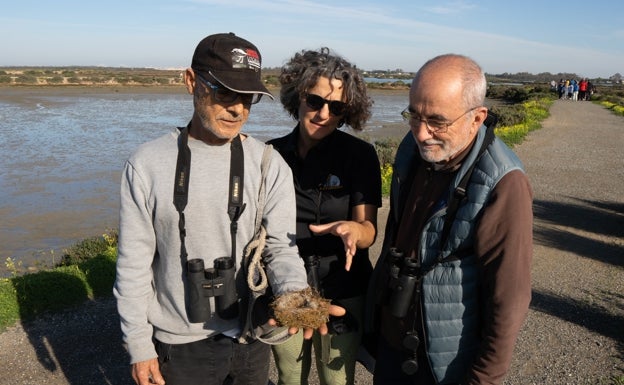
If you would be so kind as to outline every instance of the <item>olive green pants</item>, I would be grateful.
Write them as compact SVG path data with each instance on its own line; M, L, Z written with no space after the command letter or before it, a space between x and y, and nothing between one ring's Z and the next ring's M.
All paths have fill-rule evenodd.
M277 385L308 385L308 379L311 367L312 355L312 346L314 351L316 364L320 385L353 385L356 359L361 340L364 297L356 297L342 300L338 302L354 317L358 324L357 330L338 335L333 333L322 336L316 331L311 340L304 340L301 331L284 343L272 346L275 361L279 376Z

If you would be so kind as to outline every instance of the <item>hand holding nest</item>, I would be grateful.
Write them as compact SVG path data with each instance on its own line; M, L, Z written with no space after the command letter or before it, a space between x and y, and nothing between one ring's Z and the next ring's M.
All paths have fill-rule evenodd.
M331 304L329 300L322 297L314 290L309 288L300 291L290 292L277 296L271 305L276 319L272 320L275 325L284 326L289 326L289 334L296 334L300 328L304 328L304 338L308 339L312 337L313 332L316 328L322 336L328 333L327 324L330 315L339 317L345 315L345 309L339 306Z

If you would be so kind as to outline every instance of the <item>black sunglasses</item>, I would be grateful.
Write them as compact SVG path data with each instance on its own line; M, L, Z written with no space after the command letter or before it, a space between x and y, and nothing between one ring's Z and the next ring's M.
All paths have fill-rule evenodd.
M340 116L344 114L347 108L347 103L339 101L332 101L325 99L320 96L313 94L306 93L305 96L306 101L306 105L310 108L315 111L321 110L326 103L329 108L330 113L335 116Z

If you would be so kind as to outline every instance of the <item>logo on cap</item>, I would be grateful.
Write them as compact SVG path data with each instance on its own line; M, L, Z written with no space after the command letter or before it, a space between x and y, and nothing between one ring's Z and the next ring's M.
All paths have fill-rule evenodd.
M231 50L232 68L244 68L251 69L257 72L261 67L261 63L259 55L255 50L251 49L245 49L235 48Z

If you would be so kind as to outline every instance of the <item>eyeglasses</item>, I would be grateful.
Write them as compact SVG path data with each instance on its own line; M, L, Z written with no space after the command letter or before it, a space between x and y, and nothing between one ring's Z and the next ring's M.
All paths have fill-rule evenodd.
M305 96L306 101L306 105L310 108L315 111L321 110L326 103L329 108L330 113L335 116L340 116L344 114L347 108L347 103L339 101L332 101L325 99L320 96L314 94L310 94L306 93Z
M239 93L231 90L221 85L216 85L210 82L198 73L196 71L196 77L201 81L203 85L212 90L214 98L217 102L226 103L232 103L240 97L243 104L246 105L256 104L260 101L263 94L259 93L248 94L244 93Z
M474 107L469 109L463 113L458 117L450 122L434 118L430 119L425 119L419 116L417 113L410 111L409 107L404 110L400 113L405 121L412 121L420 123L420 122L424 122L427 128L430 133L445 133L448 129L451 126L468 113L480 107Z

